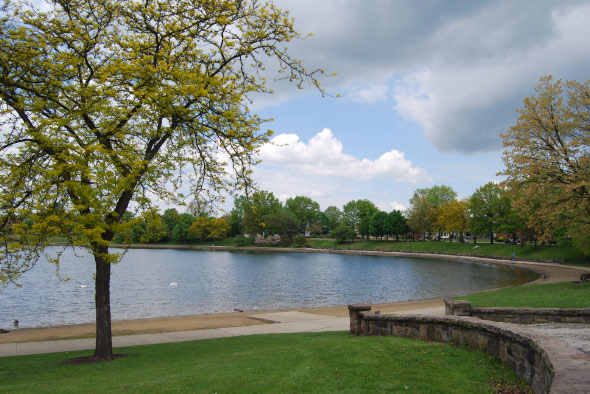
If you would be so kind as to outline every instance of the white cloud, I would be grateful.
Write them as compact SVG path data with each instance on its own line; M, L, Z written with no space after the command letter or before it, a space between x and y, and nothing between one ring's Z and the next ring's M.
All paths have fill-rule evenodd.
M389 88L386 84L376 84L364 88L353 91L349 96L353 101L367 103L372 103L385 100L388 98Z
M555 30L551 38L545 42L538 43L518 53L492 54L487 61L481 61L476 64L440 65L401 78L394 94L396 102L395 109L405 117L417 121L422 127L427 138L441 151L471 152L496 150L501 148L499 135L515 122L517 108L521 108L523 97L531 95L540 76L554 72L557 78L567 75L567 80L582 77L576 69L581 64L590 64L587 54L590 44L576 38L590 36L590 26L582 21L581 15L590 16L590 5L576 9L555 11L551 15L551 23ZM469 32L485 22L475 19L465 23L466 27L455 26L451 29ZM497 33L482 44L492 47L509 38ZM440 35L450 39L445 32Z
M400 182L416 183L430 180L425 170L421 168L413 167L411 162L404 157L404 153L394 149L384 153L376 159L358 158L344 153L341 141L336 138L330 129L324 129L312 138L307 143L300 141L296 134L281 134L272 139L272 143L264 145L260 151L260 157L264 164L286 168L295 173L307 175L336 177L340 177L361 180L367 180L377 178L391 178Z
M373 201L377 207L381 210L386 212L390 212L394 210L396 210L404 212L407 208L406 206L396 201L382 200L376 199L378 200Z
M393 201L391 202L389 202L389 206L390 210L396 210L404 212L407 208L406 206L397 202Z
M420 2L405 2L348 0L345 7L339 0L277 0L278 5L292 10L296 28L303 32L313 32L314 36L307 40L292 43L292 50L311 68L320 67L340 75L336 78L327 79L323 85L334 93L346 93L353 100L363 103L372 103L393 98L396 111L421 125L428 140L441 152L468 152L495 151L501 149L499 135L515 122L515 110L521 107L523 98L533 94L533 89L541 76L552 73L556 78L586 80L590 61L590 23L590 5L584 0L551 1L539 0L534 4L509 0L457 1L431 1L426 6ZM415 84L412 89L408 89L408 81Z

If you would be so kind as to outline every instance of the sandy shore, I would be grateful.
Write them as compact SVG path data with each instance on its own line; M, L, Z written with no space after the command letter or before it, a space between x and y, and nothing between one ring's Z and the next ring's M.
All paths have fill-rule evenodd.
M256 315L269 311L246 311L233 313L157 318L119 321L113 322L113 336L163 332L182 331L267 324L269 323L261 319L256 319ZM62 326L35 328L23 328L0 334L0 343L9 343L95 337L95 324L79 324ZM581 272L588 272L588 269L550 264L522 262L514 262L491 259L465 258L468 260L498 264L514 265L533 270L542 274L541 278L532 283L549 283L578 280ZM443 299L435 299L373 305L373 310L379 310L383 313L387 313L443 306ZM347 306L339 306L308 309L296 309L304 312L343 317L348 316ZM460 258L459 256L421 255L425 257L446 258ZM364 251L358 251L358 254L374 254ZM376 252L375 254L389 255L392 253Z
M135 320L115 321L112 328L114 336L177 331L188 331L204 329L234 327L267 324L271 323L255 317L260 314L267 313L269 311L260 311L250 312L246 311L231 313L142 319ZM90 338L95 337L95 324L82 324L35 328L22 328L13 330L7 333L0 334L0 344L5 343L31 342L63 339ZM373 309L385 313L424 308L443 306L443 299L437 299L375 305ZM348 316L348 306L338 306L308 309L296 309L303 312L342 317Z

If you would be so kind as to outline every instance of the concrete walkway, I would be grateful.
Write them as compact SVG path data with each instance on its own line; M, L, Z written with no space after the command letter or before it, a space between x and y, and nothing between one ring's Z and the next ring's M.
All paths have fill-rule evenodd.
M119 336L113 337L113 347L120 347L199 340L237 336L264 334L313 332L336 331L348 331L350 327L350 321L348 317L339 317L294 311L286 311L252 315L251 317L268 321L270 324L200 330ZM16 343L0 344L0 357L85 350L94 349L95 345L95 338L79 339ZM444 307L438 307L399 312L401 314L433 314L444 315Z

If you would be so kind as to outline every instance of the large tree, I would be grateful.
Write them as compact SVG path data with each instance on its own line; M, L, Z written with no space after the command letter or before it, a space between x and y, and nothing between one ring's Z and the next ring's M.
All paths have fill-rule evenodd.
M437 217L438 226L449 233L457 232L457 241L462 240L463 239L463 235L469 227L470 215L468 207L468 201L464 200L459 201L453 200L440 205L438 219ZM452 241L452 236L450 236L448 241Z
M171 230L172 237L174 240L181 241L184 243L192 238L189 229L195 220L195 218L192 214L188 213L179 214L176 222L174 226Z
M135 243L141 243L143 244L160 242L168 237L168 228L156 209L144 211L142 214L135 222L131 230L131 241Z
M502 228L503 224L510 213L510 199L504 195L504 192L500 186L493 182L489 182L476 190L472 195L469 200L470 223L472 231L477 234L488 234L490 238L490 242L494 244L494 233Z
M400 210L394 210L389 213L387 219L385 223L385 233L389 235L395 235L396 241L398 241L400 236L408 233L409 228L407 219L404 216Z
M371 217L380 210L372 202L366 199L351 200L343 206L342 222L356 230L362 237L369 235L369 225Z
M408 212L408 222L413 232L422 233L425 238L427 232L431 237L433 230L440 230L436 224L439 211L439 207L448 202L455 200L457 196L456 192L449 186L445 185L436 185L430 188L424 188L416 189L410 201L411 206Z
M264 63L274 60L285 78L300 84L306 81L318 86L313 72L307 72L299 62L287 53L284 43L298 37L287 14L270 3L260 3L254 0L125 0L54 0L37 9L17 0L5 3L0 20L0 216L3 247L0 255L2 284L16 280L32 263L53 235L67 237L71 244L88 247L95 259L96 344L95 357L104 360L112 359L110 292L111 265L121 257L109 252L109 246L123 216L130 206L139 211L147 210L153 197L179 203L182 178L190 182L190 195L200 197L226 189L250 185L251 165L255 164L257 148L269 140L270 132L259 132L263 120L248 110L249 95L256 92L269 93L264 77Z
M388 214L383 211L378 211L372 215L369 221L369 234L375 237L380 237L382 240L383 236L390 234L386 230L386 222L388 218Z
M191 235L197 239L199 239L201 243L208 237L209 231L209 227L210 223L208 218L200 216L194 220L188 229L188 231Z
M340 223L342 219L342 212L338 207L334 206L330 206L323 212L327 222L327 230L330 231L336 228Z
M242 221L243 231L252 236L259 234L263 235L267 232L265 223L263 218L267 215L279 212L282 208L281 202L275 197L273 193L262 190L258 190L245 199L241 200L240 204L245 205L240 209L244 212Z
M319 222L321 210L319 204L308 197L304 196L298 196L287 199L284 206L293 213L299 222L299 234L305 234L307 227Z
M590 80L585 82L553 80L551 76L542 77L536 88L536 95L525 98L523 107L518 110L519 116L515 125L502 135L505 149L503 159L506 168L501 174L507 177L505 182L508 192L512 198L514 207L527 219L527 224L536 231L542 240L548 240L554 236L556 231L567 230L568 234L586 254L590 256Z
M228 222L231 228L229 234L231 236L244 235L243 221L247 204L247 200L246 196L241 195L234 198L234 207L231 211L230 216Z
M300 222L292 211L286 208L283 208L277 211L274 211L263 216L262 220L265 225L265 231L269 234L278 234L284 237L290 238L297 234L299 230Z

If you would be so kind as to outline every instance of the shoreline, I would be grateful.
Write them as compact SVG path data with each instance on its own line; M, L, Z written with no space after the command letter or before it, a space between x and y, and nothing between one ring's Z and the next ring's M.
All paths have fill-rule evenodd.
M258 246L250 247L203 245L176 245L154 244L132 244L128 245L112 244L112 248L147 249L169 249L215 251L248 251L291 253L313 253L369 256L398 257L417 257L435 259L445 259L510 266L515 266L536 272L541 275L537 280L522 284L525 285L543 283L551 283L579 279L580 273L590 273L590 267L571 266L555 262L518 259L513 261L505 258L492 256L479 256L421 252L403 251L387 251L340 249L305 248L270 247ZM555 277L568 277L562 280Z
M213 329L271 324L274 323L257 316L275 312L290 312L294 311L336 317L349 317L348 305L338 306L268 310L264 310L211 314L149 318L113 321L112 326L113 336L118 336ZM8 332L0 334L0 344L11 343L32 342L88 338L95 338L95 322L79 324L15 329ZM442 298L437 299L406 301L371 305L384 313L401 312L408 310L422 309L445 306Z
M190 245L131 245L125 247L148 249L177 249L221 251L250 251L304 253L321 253L378 256L403 256L446 259L515 266L534 271L540 274L539 279L522 285L571 281L579 279L580 273L590 272L588 268L549 263L526 261L515 261L481 257L440 254L354 250L317 249L313 248L238 247ZM270 312L266 310L214 314L150 318L130 320L112 321L113 336L182 331L269 324L269 322L255 317L257 315ZM95 338L95 323L13 329L6 333L0 334L0 344L81 338ZM374 309L387 313L444 306L443 299L406 301L380 304L374 304ZM322 307L289 309L289 311L296 311L341 317L349 316L347 305Z

